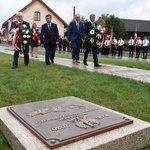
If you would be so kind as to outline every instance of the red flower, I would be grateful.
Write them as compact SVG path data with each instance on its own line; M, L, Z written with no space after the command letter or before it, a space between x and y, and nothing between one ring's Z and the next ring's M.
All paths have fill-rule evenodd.
M13 36L13 41L15 50L20 50L22 45L26 44L27 43L27 39L31 37L32 36L28 34L30 34L29 30L26 25L21 23L17 24L18 23L13 23L12 26L12 30L10 32Z
M33 37L32 39L35 41L38 40L39 36L38 32L36 31L35 31L32 33Z
M22 26L22 23L14 23L12 24L12 28L11 32L13 36L13 38L14 46L16 50L20 50L21 46L20 33L19 32Z

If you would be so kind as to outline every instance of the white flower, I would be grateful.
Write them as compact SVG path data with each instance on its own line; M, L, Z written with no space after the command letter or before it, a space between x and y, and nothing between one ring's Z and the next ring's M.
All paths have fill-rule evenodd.
M100 41L96 41L96 45L100 46L99 45L101 44Z
M101 25L98 25L97 28L99 30L103 29L102 28Z
M22 42L25 44L27 44L27 41L25 40Z
M23 32L25 32L24 28L22 31Z
M100 39L101 37L101 35L99 33L96 35L97 39Z
M94 43L94 38L91 38L90 41L92 43Z
M92 29L89 33L92 35L94 35L95 31Z
M28 31L27 29L25 33L28 34L29 33L29 29Z
M30 38L32 36L28 35L27 34L26 38Z
M27 38L27 36L25 35L23 35L23 38Z
M22 24L23 28L27 28L27 27L24 23L23 26Z

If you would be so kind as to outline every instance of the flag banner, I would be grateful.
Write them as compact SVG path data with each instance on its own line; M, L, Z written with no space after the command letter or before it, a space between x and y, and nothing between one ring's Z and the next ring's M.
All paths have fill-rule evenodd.
M135 28L134 41L134 46L136 44L137 38L137 27Z

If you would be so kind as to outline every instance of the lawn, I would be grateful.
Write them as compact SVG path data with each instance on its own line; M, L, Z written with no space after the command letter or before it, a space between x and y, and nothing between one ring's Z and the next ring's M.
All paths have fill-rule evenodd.
M71 68L54 64L48 66L43 62L35 61L30 59L30 65L27 67L24 66L22 57L19 58L19 67L16 69L11 69L12 60L12 56L6 54L0 53L0 71L1 69L0 78L1 79L0 86L0 107L3 107L13 105L20 104L57 98L68 96L74 96L114 110L140 119L149 122L150 120L150 107L149 103L150 93L150 84L136 81L115 76L107 75L94 72L89 72L85 70L80 70L76 68ZM5 150L9 150L11 149L1 132L0 134L0 149ZM144 149L149 150L149 147Z

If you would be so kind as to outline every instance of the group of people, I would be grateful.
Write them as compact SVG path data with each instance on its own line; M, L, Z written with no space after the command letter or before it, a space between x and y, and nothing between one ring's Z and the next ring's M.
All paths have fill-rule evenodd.
M140 37L138 37L135 39L133 39L132 35L128 41L129 56L127 56L132 58L134 54L134 50L136 54L135 58L139 58L140 56L141 49L142 49L143 55L143 59L146 59L148 54L148 49L149 41L146 36L145 36L143 40L140 39ZM109 55L109 51L110 51L112 56L116 56L118 50L118 57L122 57L123 55L123 48L125 43L123 39L121 38L119 38L118 42L117 40L114 36L111 42L107 37L105 40L102 47L101 48L101 54L104 55Z
M63 36L60 35L59 38L58 50L60 51L64 51L64 53L67 49L68 53L70 51L70 47L67 41L67 37Z
M147 58L148 50L149 41L146 36L145 36L143 40L142 41L140 37L137 37L137 39L133 39L133 38L131 35L129 42L128 40L129 46L129 57L133 57L134 51L134 49L136 53L136 57L134 58L139 58L140 56L140 52L142 47L143 55L143 59L146 59Z
M121 38L119 38L118 42L117 40L114 36L111 42L107 37L105 40L103 44L102 45L101 50L101 54L104 55L109 55L109 51L111 50L111 54L112 56L116 56L117 51L118 49L118 56L121 57L123 56L123 52L124 40ZM111 45L111 49L110 47Z
M86 37L90 30L93 28L92 23L94 23L96 27L98 25L94 22L95 20L95 15L93 14L90 15L90 21L85 24L85 26L84 27L83 22L80 21L80 14L76 14L75 16L75 20L74 20L69 24L69 28L67 38L63 39L65 44L63 48L65 51L67 41L71 48L72 56L73 63L80 63L79 58L81 45L85 42L85 46L86 48L83 61L84 65L88 65L87 62L88 54L91 49L92 49L94 64L95 67L100 67L100 66L98 62L97 51L98 47L90 43L88 43ZM46 65L49 65L54 62L55 53L56 45L59 46L60 39L58 30L57 25L51 21L53 17L49 14L45 16L46 22L46 23L41 26L40 45L45 48L45 61ZM24 62L25 66L28 66L29 62L29 46L31 46L31 57L33 57L33 51L35 48L35 56L37 59L38 51L39 38L38 37L35 41L34 36L34 35L39 36L36 23L33 23L31 31L31 39L29 43L21 43L24 47L23 51L24 57ZM12 23L26 25L27 28L30 29L30 24L27 22L23 20L23 13L19 11L16 15L17 21ZM14 69L18 67L18 62L19 54L22 48L20 45L20 49L14 50L12 69ZM13 28L12 24L10 28L10 33Z
M17 21L13 22L11 25L10 30L10 34L15 34L18 31L13 29L15 24L15 28L19 26L19 28L26 26L27 29L29 29L30 33L29 33L31 36L27 43L23 43L20 39L20 43L17 45L17 49L14 45L14 53L13 58L12 69L16 69L18 66L18 60L20 52L23 52L24 56L24 62L25 66L28 66L29 64L29 48L31 45L31 57L33 57L33 51L35 48L35 56L37 59L38 55L38 50L39 40L40 38L40 43L43 48L44 45L45 51L45 61L46 65L50 65L50 59L52 63L53 62L54 62L55 51L56 43L58 46L59 40L59 34L58 29L56 24L51 22L52 16L49 14L45 16L46 22L46 23L42 25L41 30L41 35L39 38L39 33L37 29L37 24L35 23L33 23L31 30L30 28L30 24L27 22L23 20L23 14L22 12L18 12L16 15ZM14 38L13 44L15 44L15 40L16 41ZM15 37L14 35L12 36ZM17 42L19 41L18 39Z
M87 23L83 24L84 23L80 21L80 14L76 14L75 17L75 21L74 19L71 23L70 21L69 28L67 38L72 47L72 57L73 63L80 63L79 59L80 55L80 50L82 43L85 43L85 50L84 55L83 64L87 66L88 65L87 60L89 52L92 50L94 66L96 67L100 67L99 62L98 64L98 59L97 54L98 46L93 43L88 42L87 37L92 28L96 27L98 25L95 22L95 17L97 17L93 14L90 15L90 19Z
M92 29L98 26L94 19L96 18L95 14L91 14L89 18L90 20L84 24L80 19L80 14L76 14L74 20L70 22L67 37L60 38L59 33L59 32L56 24L52 22L52 16L49 14L45 16L46 22L41 27L41 34L39 38L39 33L37 29L37 24L33 23L31 30L30 28L30 24L27 22L23 20L23 13L19 11L16 15L17 21L13 22L13 23L10 28L10 33L12 32L14 22L16 24L26 25L27 28L30 29L31 40L27 43L22 43L23 47L24 61L25 66L28 66L29 62L29 46L31 46L31 57L33 57L33 51L35 48L35 56L37 59L38 55L38 50L39 40L40 38L40 45L45 48L45 61L46 65L49 65L54 62L54 61L56 46L58 46L60 51L61 51L63 45L63 50L65 51L67 47L71 47L72 58L72 62L75 63L80 63L80 51L83 44L84 44L85 49L84 51L84 55L83 64L87 66L88 65L87 61L89 52L92 52L94 65L96 67L100 67L97 54L98 54L98 51L99 47L91 42L89 42L87 38L91 30ZM116 56L116 52L118 49L118 56L122 57L123 55L123 51L124 41L121 37L117 42L117 40L114 36L111 42L107 37L105 40L102 44L101 50L101 54L104 55L109 55L110 44L111 46L111 54L112 56ZM149 41L145 36L142 42L139 36L135 41L132 36L128 41L129 47L129 57L133 57L134 49L134 44L136 47L136 58L139 58L140 54L141 44L143 47L143 59L147 59L147 53L148 49ZM18 67L18 62L19 54L22 48L20 45L20 49L16 50L16 48L14 51L12 67L14 69Z

